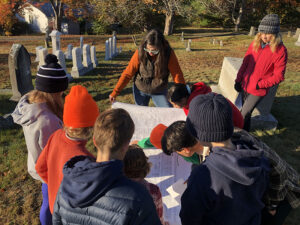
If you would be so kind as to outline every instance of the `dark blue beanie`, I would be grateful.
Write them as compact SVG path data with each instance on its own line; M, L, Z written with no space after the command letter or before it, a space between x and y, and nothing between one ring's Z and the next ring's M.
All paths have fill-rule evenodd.
M187 118L186 123L187 128L192 135L196 137L199 141L206 142L219 142L224 141L230 138L233 133L233 129L232 110L230 105L226 99L222 95L213 93L209 93L205 95L199 95L192 100L190 104L189 111Z

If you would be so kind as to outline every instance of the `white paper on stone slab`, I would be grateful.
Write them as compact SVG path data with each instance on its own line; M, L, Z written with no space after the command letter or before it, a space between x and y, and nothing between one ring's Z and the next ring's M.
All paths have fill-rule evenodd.
M177 154L173 154L172 156L168 156L163 153L161 149L144 149L144 151L149 160L152 164L151 170L146 179L146 180L159 186L162 194L162 199L164 206L164 219L172 225L180 225L181 223L179 216L180 208L180 202L177 195L175 199L167 190L170 186L177 182L184 181L188 179L191 169L191 164L187 162ZM115 102L112 106L112 108L123 108L130 114L135 124L135 131L132 140L140 140L144 138L149 137L152 130L157 124L161 123L167 126L176 121L186 119L186 115L182 109L138 106L137 105Z

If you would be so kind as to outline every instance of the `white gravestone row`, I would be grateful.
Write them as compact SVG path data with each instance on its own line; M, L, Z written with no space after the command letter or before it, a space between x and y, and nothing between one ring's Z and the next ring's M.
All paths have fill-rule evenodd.
M110 60L117 56L120 52L121 54L122 49L120 48L118 51L117 44L117 39L115 35L113 35L113 37L108 39L107 41L106 39L105 46L105 60Z

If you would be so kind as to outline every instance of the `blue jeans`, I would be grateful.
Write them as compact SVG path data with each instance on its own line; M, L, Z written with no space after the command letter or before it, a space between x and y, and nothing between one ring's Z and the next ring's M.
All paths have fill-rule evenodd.
M133 84L133 92L135 103L138 105L144 106L148 106L151 97L156 107L172 107L172 106L168 101L166 96L167 94L167 90L166 88L163 92L155 94L147 94L141 91L137 88L135 84Z
M40 211L40 219L41 225L51 225L52 223L52 217L49 206L48 195L48 187L46 183L43 183L42 186L42 192L43 200L42 205Z

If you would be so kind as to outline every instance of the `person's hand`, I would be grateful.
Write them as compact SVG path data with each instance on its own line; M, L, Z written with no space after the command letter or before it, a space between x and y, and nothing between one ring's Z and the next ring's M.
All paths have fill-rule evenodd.
M273 216L275 216L276 212L276 208L275 210L269 210L269 213Z
M109 94L109 99L111 103L111 104L115 102L116 100L116 98L110 95Z
M237 92L241 92L242 91L242 87L240 82L236 82L234 86L234 87Z

